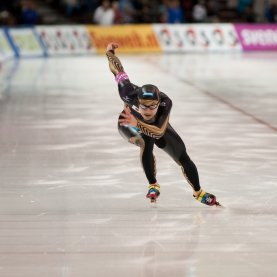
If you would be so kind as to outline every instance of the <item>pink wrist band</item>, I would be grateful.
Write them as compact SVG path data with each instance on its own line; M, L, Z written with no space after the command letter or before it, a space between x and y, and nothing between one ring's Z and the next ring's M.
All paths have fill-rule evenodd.
M117 83L120 83L121 81L129 79L128 75L124 72L120 72L116 75L115 79Z

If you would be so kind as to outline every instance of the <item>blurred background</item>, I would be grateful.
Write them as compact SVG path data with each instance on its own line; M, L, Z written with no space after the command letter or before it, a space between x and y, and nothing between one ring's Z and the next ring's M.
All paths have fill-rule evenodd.
M1 0L0 5L0 26L33 25L43 24L47 25L56 24L93 24L106 25L136 23L204 23L227 22L235 23L239 22L258 23L276 23L277 19L277 0L154 0L150 1L146 0L128 0L110 1L106 0L102 1L96 0Z

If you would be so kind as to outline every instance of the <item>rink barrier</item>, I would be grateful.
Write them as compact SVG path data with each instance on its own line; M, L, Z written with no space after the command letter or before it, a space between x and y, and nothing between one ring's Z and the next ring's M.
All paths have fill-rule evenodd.
M46 55L45 49L35 29L36 28L30 28L26 27L24 28L8 28L6 31L7 38L13 49L16 57L21 57L25 58L32 57L41 57Z
M117 25L109 27L89 26L87 28L89 32L96 49L98 53L105 53L107 44L113 41L117 42L120 46L119 51L127 53L134 53L138 52L140 53L147 52L147 53L154 52L161 52L162 50L159 42L157 38L153 29L153 25L146 25Z
M0 28L0 62L3 62L14 57L23 57L66 56L100 54L104 53L107 45L110 41L115 41L120 44L119 53L159 53L214 52L261 51L277 51L277 24L234 24L223 23L219 24L156 24L134 25L117 25L106 27L91 25L77 25L41 26L18 28Z
M265 24L261 25L243 24L234 24L235 28L241 45L242 45L242 49L245 51L276 51L277 49L277 24Z
M227 51L241 51L242 49L240 44L238 38L234 25L230 24L161 24L154 24L153 26L155 34L158 39L162 49L163 49L163 52L201 52L218 51L222 52Z
M53 56L76 55L81 55L94 54L96 51L89 33L86 26L80 25L73 25L71 26L39 26L35 28L37 34L42 42L44 48L47 56Z
M5 29L0 29L0 63L15 57L15 53L13 48L12 45L11 41L9 41L7 34L7 30Z

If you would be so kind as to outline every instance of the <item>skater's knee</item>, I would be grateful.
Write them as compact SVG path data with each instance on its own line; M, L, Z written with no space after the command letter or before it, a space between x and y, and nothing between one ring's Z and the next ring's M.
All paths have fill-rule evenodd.
M180 155L179 162L181 163L185 163L190 161L190 157L188 155L186 151L185 151Z
M163 149L166 147L166 141L162 138L158 140L155 140L155 144L158 148Z
M138 136L134 136L129 139L129 142L133 144L142 148L145 148L145 143L142 137L141 137L137 135Z
M118 130L120 134L123 138L131 143L135 144L139 143L141 139L142 139L140 134L139 133L137 128L135 127L130 126L126 125L120 125L118 121Z

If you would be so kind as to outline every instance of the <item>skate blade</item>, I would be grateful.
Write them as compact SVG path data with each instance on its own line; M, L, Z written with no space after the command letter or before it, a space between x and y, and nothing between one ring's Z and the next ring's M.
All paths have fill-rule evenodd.
M157 198L150 198L150 202L151 204L155 204L157 202Z
M149 200L150 198L150 203L152 204L156 204L158 196L157 196L154 194L150 195L152 194L146 196Z
M225 207L223 206L218 202L216 201L214 205L217 207Z

